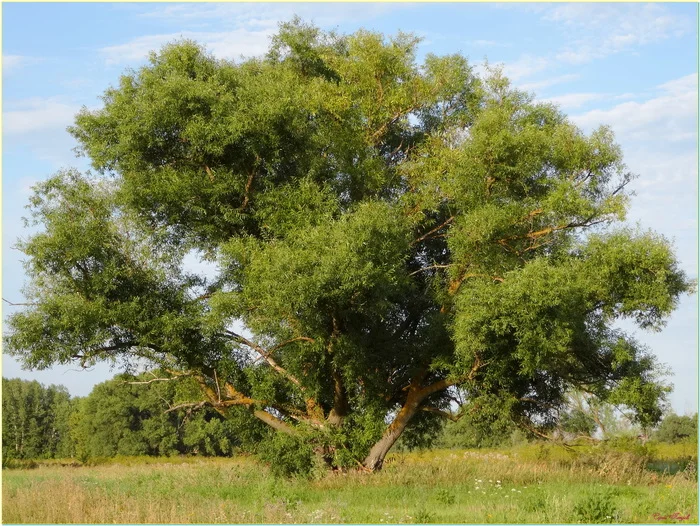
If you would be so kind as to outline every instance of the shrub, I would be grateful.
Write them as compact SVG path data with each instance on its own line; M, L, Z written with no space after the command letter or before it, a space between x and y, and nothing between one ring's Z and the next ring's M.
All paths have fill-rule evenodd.
M308 442L299 438L279 433L272 436L260 447L259 454L261 459L270 465L270 469L275 476L289 477L293 476L310 477L314 464L314 450Z
M673 414L666 416L653 436L655 440L661 442L674 443L687 440L693 440L697 441L698 436L697 417L697 412L693 417L687 416L680 416Z
M574 514L577 519L584 523L597 524L606 523L610 523L616 520L618 512L614 504L613 495L610 491L597 490L585 494L577 503L574 508Z

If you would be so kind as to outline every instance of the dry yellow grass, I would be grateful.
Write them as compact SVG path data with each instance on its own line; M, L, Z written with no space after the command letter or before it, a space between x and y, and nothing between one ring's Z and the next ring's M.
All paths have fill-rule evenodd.
M697 482L685 472L670 476L644 470L635 458L621 454L567 456L554 449L549 453L527 447L519 451L437 451L391 456L383 472L371 475L356 472L328 474L311 481L274 479L254 458L163 460L159 462L125 459L118 463L89 467L42 466L35 469L4 470L3 477L3 523L389 523L426 522L459 523L541 523L592 522L585 517L611 517L610 521L644 523L655 522L654 516L689 515L687 523L697 522ZM607 508L596 509L596 500L602 494L609 500Z

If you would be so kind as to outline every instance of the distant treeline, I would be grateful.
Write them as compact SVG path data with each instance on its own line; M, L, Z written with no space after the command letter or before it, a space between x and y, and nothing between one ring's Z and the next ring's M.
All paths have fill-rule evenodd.
M83 461L98 457L146 455L157 456L187 455L230 456L237 450L252 450L270 431L243 409L234 411L234 418L224 419L215 410L197 403L199 389L195 382L187 378L176 381L161 381L155 373L136 376L122 374L95 386L87 397L71 397L65 387L52 385L45 388L40 382L2 378L2 446L3 466L12 459L76 458ZM485 419L483 413L474 418L466 405L463 418L442 428L439 434L433 437L432 445L443 447L493 447L524 440L526 436L496 413ZM561 431L572 435L592 435L598 432L600 424L607 420L606 435L611 436L612 427L619 424L610 413L598 411L593 415L584 404L574 403L568 414L562 417ZM669 413L650 437L663 443L697 439L697 416L680 416ZM400 447L426 446L431 444L412 444L409 432Z
M40 382L2 378L2 443L3 465L10 459L71 458L85 459L121 455L194 455L219 456L231 455L235 447L255 442L256 434L265 430L244 412L240 412L241 421L234 419L224 420L219 414L207 407L198 407L186 404L196 399L197 387L186 381L171 382L153 381L154 375L121 375L95 386L87 397L71 397L65 387L52 385L45 388Z

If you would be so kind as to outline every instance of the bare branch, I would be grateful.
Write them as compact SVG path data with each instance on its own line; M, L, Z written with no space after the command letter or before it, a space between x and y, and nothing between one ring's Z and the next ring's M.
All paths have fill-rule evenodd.
M190 374L181 375L172 377L164 378L154 378L150 380L146 381L123 381L122 383L126 384L135 385L143 385L150 384L156 382L171 381L178 380L184 376L190 376Z
M34 306L39 305L36 303L14 303L4 298L2 298L2 300L11 306Z
M424 406L420 408L422 411L431 412L439 415L449 419L455 422L459 420L463 415L463 413L456 414L456 415L450 412L444 411L438 408L430 406Z
M216 370L214 368L214 378L217 390L217 398L219 403L221 403L221 394L220 387Z
M433 265L421 268L415 271L410 273L409 276L412 276L426 270L444 268L448 268L454 265L450 264L446 265L441 265L435 264L437 265Z
M296 430L285 422L266 411L262 410L256 410L252 413L255 417L277 430L293 436L297 434Z
M179 404L175 406L170 407L170 408L164 411L164 413L168 413L179 409L186 408L199 409L209 404L209 401L202 401L198 402L195 402Z
M269 352L257 344L240 335L229 330L225 330L226 333L238 342L243 344L254 350L275 370L281 374L291 382L297 386L302 391L306 391L300 382L300 381L277 363L272 357Z
M424 398L430 395L448 388L464 381L472 380L475 376L479 369L489 364L490 360L483 363L478 355L477 355L473 366L469 373L452 379L446 378L440 380L430 385L425 387L420 390L420 395Z

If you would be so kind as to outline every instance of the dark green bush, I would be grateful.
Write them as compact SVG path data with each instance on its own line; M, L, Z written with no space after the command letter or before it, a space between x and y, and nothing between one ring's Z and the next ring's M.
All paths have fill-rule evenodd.
M266 440L259 449L259 456L264 462L268 463L272 472L275 476L290 477L294 476L309 477L314 466L314 452L312 447L309 442L298 437L294 437L281 433L277 433Z

